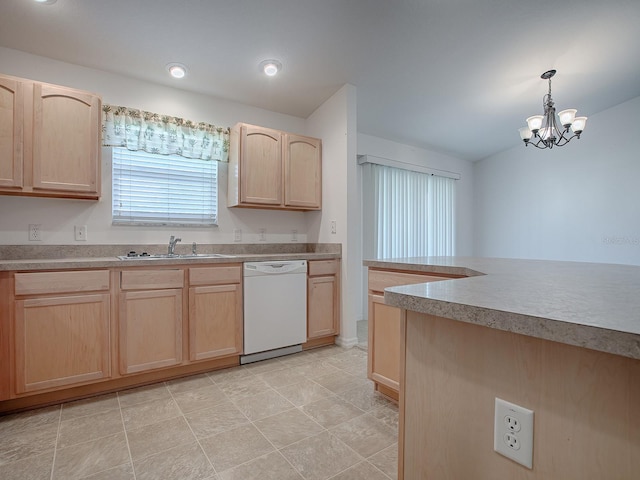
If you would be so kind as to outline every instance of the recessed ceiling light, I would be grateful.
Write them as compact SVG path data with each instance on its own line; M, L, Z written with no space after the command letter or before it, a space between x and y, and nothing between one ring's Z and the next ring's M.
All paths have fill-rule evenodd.
M171 63L166 66L166 67L169 72L174 78L178 78L179 79L185 77L186 73L186 68L184 65L177 63Z
M276 60L271 59L269 60L265 60L260 63L260 70L264 72L267 76L275 76L282 68L282 64Z
M57 2L57 0L34 0L38 3L42 4L49 5L53 4Z

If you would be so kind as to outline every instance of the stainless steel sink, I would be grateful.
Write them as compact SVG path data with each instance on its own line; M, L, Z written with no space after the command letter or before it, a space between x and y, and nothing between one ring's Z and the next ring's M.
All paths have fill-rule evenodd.
M201 254L154 254L139 256L118 256L117 258L121 260L142 260L165 259L185 259L208 258L235 258L235 255L215 254L199 253Z

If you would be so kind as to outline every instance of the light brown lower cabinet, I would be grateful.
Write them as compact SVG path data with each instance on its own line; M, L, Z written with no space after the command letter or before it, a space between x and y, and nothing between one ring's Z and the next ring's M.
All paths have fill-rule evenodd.
M16 274L14 280L15 300L14 317L15 393L20 394L85 383L110 378L110 314L109 271L103 270L82 272L60 272L54 281L50 273L30 273ZM76 292L71 296L77 284L89 293Z
M315 346L325 343L333 343L335 336L339 335L340 319L339 311L340 307L340 260L319 260L308 262L307 332L308 346Z
M242 271L241 265L189 268L189 361L195 361L242 354L243 345L243 301L241 279Z
M389 287L438 281L461 277L453 276L439 276L414 272L393 271L369 268L368 282L368 378L374 382L376 390L397 401L399 396L400 365L401 325L401 309L384 304L384 289Z
M121 272L121 286L119 320L119 340L120 374L137 373L155 369L173 366L182 363L183 356L182 347L182 312L184 273L182 269L168 269L164 270L135 270Z

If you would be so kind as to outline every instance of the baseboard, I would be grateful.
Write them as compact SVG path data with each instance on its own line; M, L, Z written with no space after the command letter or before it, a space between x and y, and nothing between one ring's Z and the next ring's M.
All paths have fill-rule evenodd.
M338 336L335 343L339 346L345 348L351 348L357 345L358 343L358 339L356 335L356 337L346 338L342 336Z

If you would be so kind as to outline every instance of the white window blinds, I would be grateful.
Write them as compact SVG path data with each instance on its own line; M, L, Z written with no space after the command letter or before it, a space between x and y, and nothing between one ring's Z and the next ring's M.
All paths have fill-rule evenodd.
M455 254L455 179L448 178L374 164L365 164L367 188L374 189L369 198L373 200L374 231L375 250L377 258L411 257L418 256L449 256Z
M113 203L112 208L114 224L161 225L210 226L217 224L217 168L218 162L187 158L174 155L160 155L114 147L112 157L113 165L112 184Z

